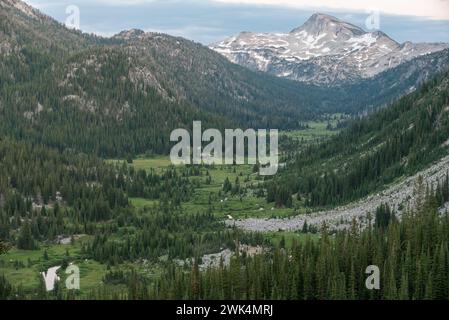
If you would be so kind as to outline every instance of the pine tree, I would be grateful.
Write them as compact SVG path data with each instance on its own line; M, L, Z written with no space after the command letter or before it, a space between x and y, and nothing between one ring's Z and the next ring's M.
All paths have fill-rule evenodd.
M0 300L5 300L9 298L10 298L13 291L13 289L11 285L7 280L4 275L0 275Z
M9 250L9 246L5 243L1 241L0 242L0 255L3 254L7 253Z
M27 221L22 225L17 243L17 245L19 249L32 250L36 250L38 247L35 240L32 235L30 225L28 221Z

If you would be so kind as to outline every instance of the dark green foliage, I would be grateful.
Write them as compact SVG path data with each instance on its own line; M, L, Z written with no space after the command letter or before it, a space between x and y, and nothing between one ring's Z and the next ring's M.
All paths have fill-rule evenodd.
M193 120L202 120L204 126L221 129L238 127L249 128L301 129L306 121L319 118L326 113L351 111L355 113L385 103L401 94L416 82L416 73L407 82L396 78L403 73L397 70L358 85L330 88L303 84L252 71L231 63L219 54L199 44L183 39L161 34L123 33L109 39L92 36L68 29L52 19L35 11L36 19L30 19L12 8L0 7L0 39L7 49L0 57L0 134L45 145L62 150L73 147L79 151L110 157L124 157L145 153L167 153L170 147L169 136L171 131L179 127L190 128ZM449 55L447 51L433 58L433 64L446 65Z
M146 259L153 262L158 262L161 257L166 256L170 261L175 258L184 259L200 256L209 253L219 252L223 247L234 248L236 236L244 243L257 245L264 242L263 237L259 235L248 234L240 235L235 231L225 229L223 224L212 215L207 213L191 215L171 209L157 208L153 210L147 210L145 217L132 216L127 218L126 224L122 230L129 230L118 239L110 239L114 235L106 230L96 235L92 243L85 247L84 251L96 260L114 265L126 261L134 261L138 259Z
M13 289L11 285L7 280L4 275L0 275L0 300L5 300L9 298L10 298L13 291Z
M232 185L228 178L226 178L223 184L223 191L226 193L230 191L231 191L232 187Z
M5 243L1 241L0 242L0 254L4 254L8 252L9 248L9 246Z
M432 206L432 196L426 202L425 208L417 212L405 214L400 221L390 218L388 225L382 220L382 228L375 227L370 224L365 230L355 224L351 229L331 235L323 227L320 240L316 242L311 240L299 243L294 243L292 248L285 250L281 245L268 254L254 257L235 256L229 266L211 269L199 274L194 268L190 274L167 272L150 293L161 299L170 298L205 299L428 299L449 299L449 280L447 271L449 267L448 251L449 233L449 215L438 215L436 207ZM377 265L380 269L380 290L368 290L365 286L365 279L369 276L364 272L368 265ZM385 215L388 210L385 205L377 211Z
M370 116L353 121L348 128L335 137L326 142L312 145L295 156L294 162L285 173L268 184L268 200L272 202L276 198L284 204L290 199L280 197L280 193L285 187L290 194L298 193L306 199L306 204L313 206L326 206L350 202L382 188L399 177L412 174L424 168L429 164L447 154L449 131L449 74L446 73L423 85L419 90L400 99L390 107L382 109Z
M358 113L360 106L371 107L388 101L414 84L421 71L416 69L406 81L396 81L414 62L365 82L348 87L326 88L304 85L249 71L231 63L216 53L191 41L159 34L125 33L107 40L71 31L36 11L33 19L9 7L1 6L0 13L0 215L0 254L5 254L11 244L19 249L32 250L53 242L60 235L86 234L91 236L81 243L81 257L107 264L109 269L102 279L105 285L87 294L88 298L107 299L449 299L449 217L437 210L449 200L449 182L447 178L423 194L424 185L417 186L416 212L407 212L398 218L386 203L375 211L375 219L364 229L354 221L352 228L331 234L323 224L319 240L307 239L290 245L284 236L273 249L264 234L244 232L228 227L214 214L210 195L208 209L193 213L183 207L200 185L201 168L190 166L153 171L136 170L129 166L137 153L168 153L170 131L178 127L189 128L193 120L203 120L203 127L241 127L290 129L307 127L306 121L320 117L324 113L344 110ZM419 90L370 116L353 121L342 133L326 142L312 145L301 152L278 178L262 183L255 193L280 207L291 207L294 198L311 206L335 205L357 199L383 187L401 176L414 173L446 154L449 134L449 75L445 74L426 84ZM202 255L219 252L227 247L236 253L227 265L222 259L219 266L203 270L201 264ZM0 274L0 299L29 298L31 293L12 285ZM365 287L365 268L372 263L380 267L382 289L368 292ZM233 181L226 178L221 192L244 199L246 185L242 174ZM54 293L46 293L42 280L33 299L73 299L77 296L57 285ZM140 266L147 263L163 269L162 274L150 277L127 266ZM414 61L432 60L433 68L447 65L448 51ZM239 251L241 244L262 245L267 249L264 253L253 256ZM131 205L130 196L158 201L140 210ZM108 164L97 156L126 158L126 163ZM59 263L66 268L72 256L68 249ZM45 249L40 257L46 265L54 258ZM302 232L316 232L317 227L304 224ZM26 268L22 260L14 260L14 269ZM212 177L207 173L205 185L212 185ZM288 139L284 144L289 148L295 143Z
M179 172L172 167L157 175L154 171L135 170L125 164L110 165L95 157L68 151L62 153L43 147L14 142L8 139L1 139L0 144L0 237L17 244L21 249L35 249L38 241L55 238L57 235L83 233L94 234L99 230L115 230L118 224L122 224L131 218L132 209L129 204L128 196L160 200L163 207L179 208L180 202L188 200L191 191L189 177L192 171L188 168Z
M20 249L29 250L33 250L38 249L38 247L36 241L33 237L31 230L30 224L26 221L22 226L20 232L17 242L17 247Z
M375 216L375 227L384 229L389 226L388 225L394 221L395 217L394 213L393 213L388 205L389 204L384 204L377 208Z
M27 18L12 8L1 7L0 39L7 49L0 57L0 134L45 145L62 150L69 148L108 157L125 157L142 153L167 153L170 147L169 138L171 131L180 127L189 128L194 120L202 120L204 126L218 128L295 128L303 121L317 117L327 106L322 101L323 96L328 94L324 88L301 85L295 82L253 72L231 63L214 51L190 41L161 34L147 34L129 37L118 35L110 39L104 39L69 30L53 20L36 12L36 19Z

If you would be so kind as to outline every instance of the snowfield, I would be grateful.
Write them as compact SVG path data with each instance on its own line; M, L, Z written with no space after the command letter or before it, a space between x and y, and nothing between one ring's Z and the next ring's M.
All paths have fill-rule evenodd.
M325 14L313 14L304 25L287 33L262 33L244 32L215 44L210 45L210 48L218 52L233 62L255 70L267 72L277 76L299 81L326 84L331 83L337 79L358 79L372 77L382 72L419 56L431 53L449 48L449 44L441 43L416 43L407 42L400 44L381 31L367 32L356 26ZM307 74L307 65L319 71Z

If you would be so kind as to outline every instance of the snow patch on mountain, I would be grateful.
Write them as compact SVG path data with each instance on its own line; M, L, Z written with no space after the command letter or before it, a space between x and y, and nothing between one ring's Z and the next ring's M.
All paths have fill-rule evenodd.
M244 32L220 42L209 46L214 50L227 57L230 61L259 71L264 71L282 77L286 77L298 81L329 84L340 81L354 81L360 79L372 77L386 70L397 66L416 57L449 48L449 44L441 43L428 43L416 44L409 42L399 44L381 31L367 32L356 26L325 14L314 14L304 25L293 30L289 33L260 33Z

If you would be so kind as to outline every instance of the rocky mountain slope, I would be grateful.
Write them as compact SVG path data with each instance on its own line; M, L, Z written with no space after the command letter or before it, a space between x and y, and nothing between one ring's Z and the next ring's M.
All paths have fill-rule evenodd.
M287 163L287 169L279 174L278 181L273 183L284 188L289 185L299 185L292 197L308 198L312 194L309 208L313 208L313 200L332 195L343 195L345 188L350 195L345 202L329 201L332 205L314 207L313 213L300 215L283 219L250 219L226 222L248 230L257 231L300 230L304 223L318 227L325 221L332 229L346 228L355 219L363 224L367 224L367 214L373 215L379 206L386 203L395 211L398 217L410 208L414 208L419 197L416 190L420 190L422 199L427 191L432 193L446 183L449 170L449 72L425 84L414 92L400 99L387 108L353 123L334 138L303 151ZM441 203L440 211L445 213L449 204ZM319 185L314 185L314 181L318 181ZM418 187L420 179L422 188ZM268 184L267 189L273 188Z
M189 127L193 120L202 120L205 126L219 128L240 127L290 129L298 128L305 121L318 118L324 113L345 112L356 112L385 103L408 91L425 78L449 66L449 52L443 51L420 57L422 62L417 70L415 63L404 64L361 82L332 87L301 83L250 70L230 62L220 54L204 46L182 38L156 33L146 33L140 30L126 30L108 39L71 30L19 0L1 0L0 8L0 134L41 143L62 149L73 148L106 156L113 156L151 152L167 152L170 144L168 140L170 131L179 127Z
M363 113L368 109L387 105L401 96L414 91L427 81L432 79L435 75L445 73L449 68L449 49L439 51L418 57L403 63L394 68L389 69L372 77L361 80L354 83L347 83L327 88L336 92L334 95L336 99L334 102L336 106L345 106L344 111L351 113Z
M69 29L19 0L1 0L0 8L0 133L17 138L22 138L59 148L74 148L103 155L112 156L149 152L167 152L169 133L179 127L190 127L193 120L203 120L205 126L212 127L295 128L301 122L318 116L327 111L326 95L331 102L334 94L316 86L304 85L265 74L260 74L231 63L221 55L206 47L188 40L158 33L145 33L139 30L128 30L110 38L97 37Z
M304 118L310 118L326 109L326 105L323 101L333 99L333 92L325 92L324 88L306 85L302 85L260 73L248 72L248 69L232 64L220 55L204 46L182 38L156 33L146 33L140 30L127 30L112 38L120 42L117 48L123 51L134 62L135 68L131 73L133 81L139 80L153 83L155 87L165 95L176 99L185 100L203 109L221 115L233 118L237 122L255 127L265 126L276 127L293 127Z
M372 218L378 207L387 203L400 216L403 210L413 208L414 191L418 180L422 178L425 184L434 188L443 181L449 172L449 155L433 164L428 168L398 183L391 185L384 190L348 205L325 211L320 211L305 215L300 215L289 218L270 219L252 218L237 220L227 220L226 225L235 226L249 231L270 232L282 230L289 231L301 230L305 222L310 226L313 226L319 229L325 222L332 231L333 230L348 228L354 219L363 225L367 225L369 213ZM441 212L449 211L449 202L439 210Z
M270 73L277 76L308 83L333 84L356 81L372 77L384 71L395 67L414 58L427 54L449 48L449 44L439 43L421 43L417 44L409 42L401 44L396 42L381 31L367 32L356 26L331 16L323 14L314 14L300 27L295 29L288 33L261 33L243 32L238 35L209 46L233 62L253 69Z
M368 116L352 122L348 127L336 136L327 141L313 145L299 152L288 161L286 169L282 171L271 181L266 184L267 200L288 205L288 198L304 200L305 205L316 213L308 215L301 215L291 219L259 220L248 220L235 223L247 229L258 230L299 229L305 221L318 225L325 221L329 222L333 228L347 226L353 218L366 219L367 213L373 213L380 204L387 203L400 214L409 206L414 206L413 199L417 197L413 192L418 177L422 176L424 183L424 194L426 184L430 190L437 190L438 183L442 185L449 169L449 71L427 82L417 90L399 99L388 107Z

